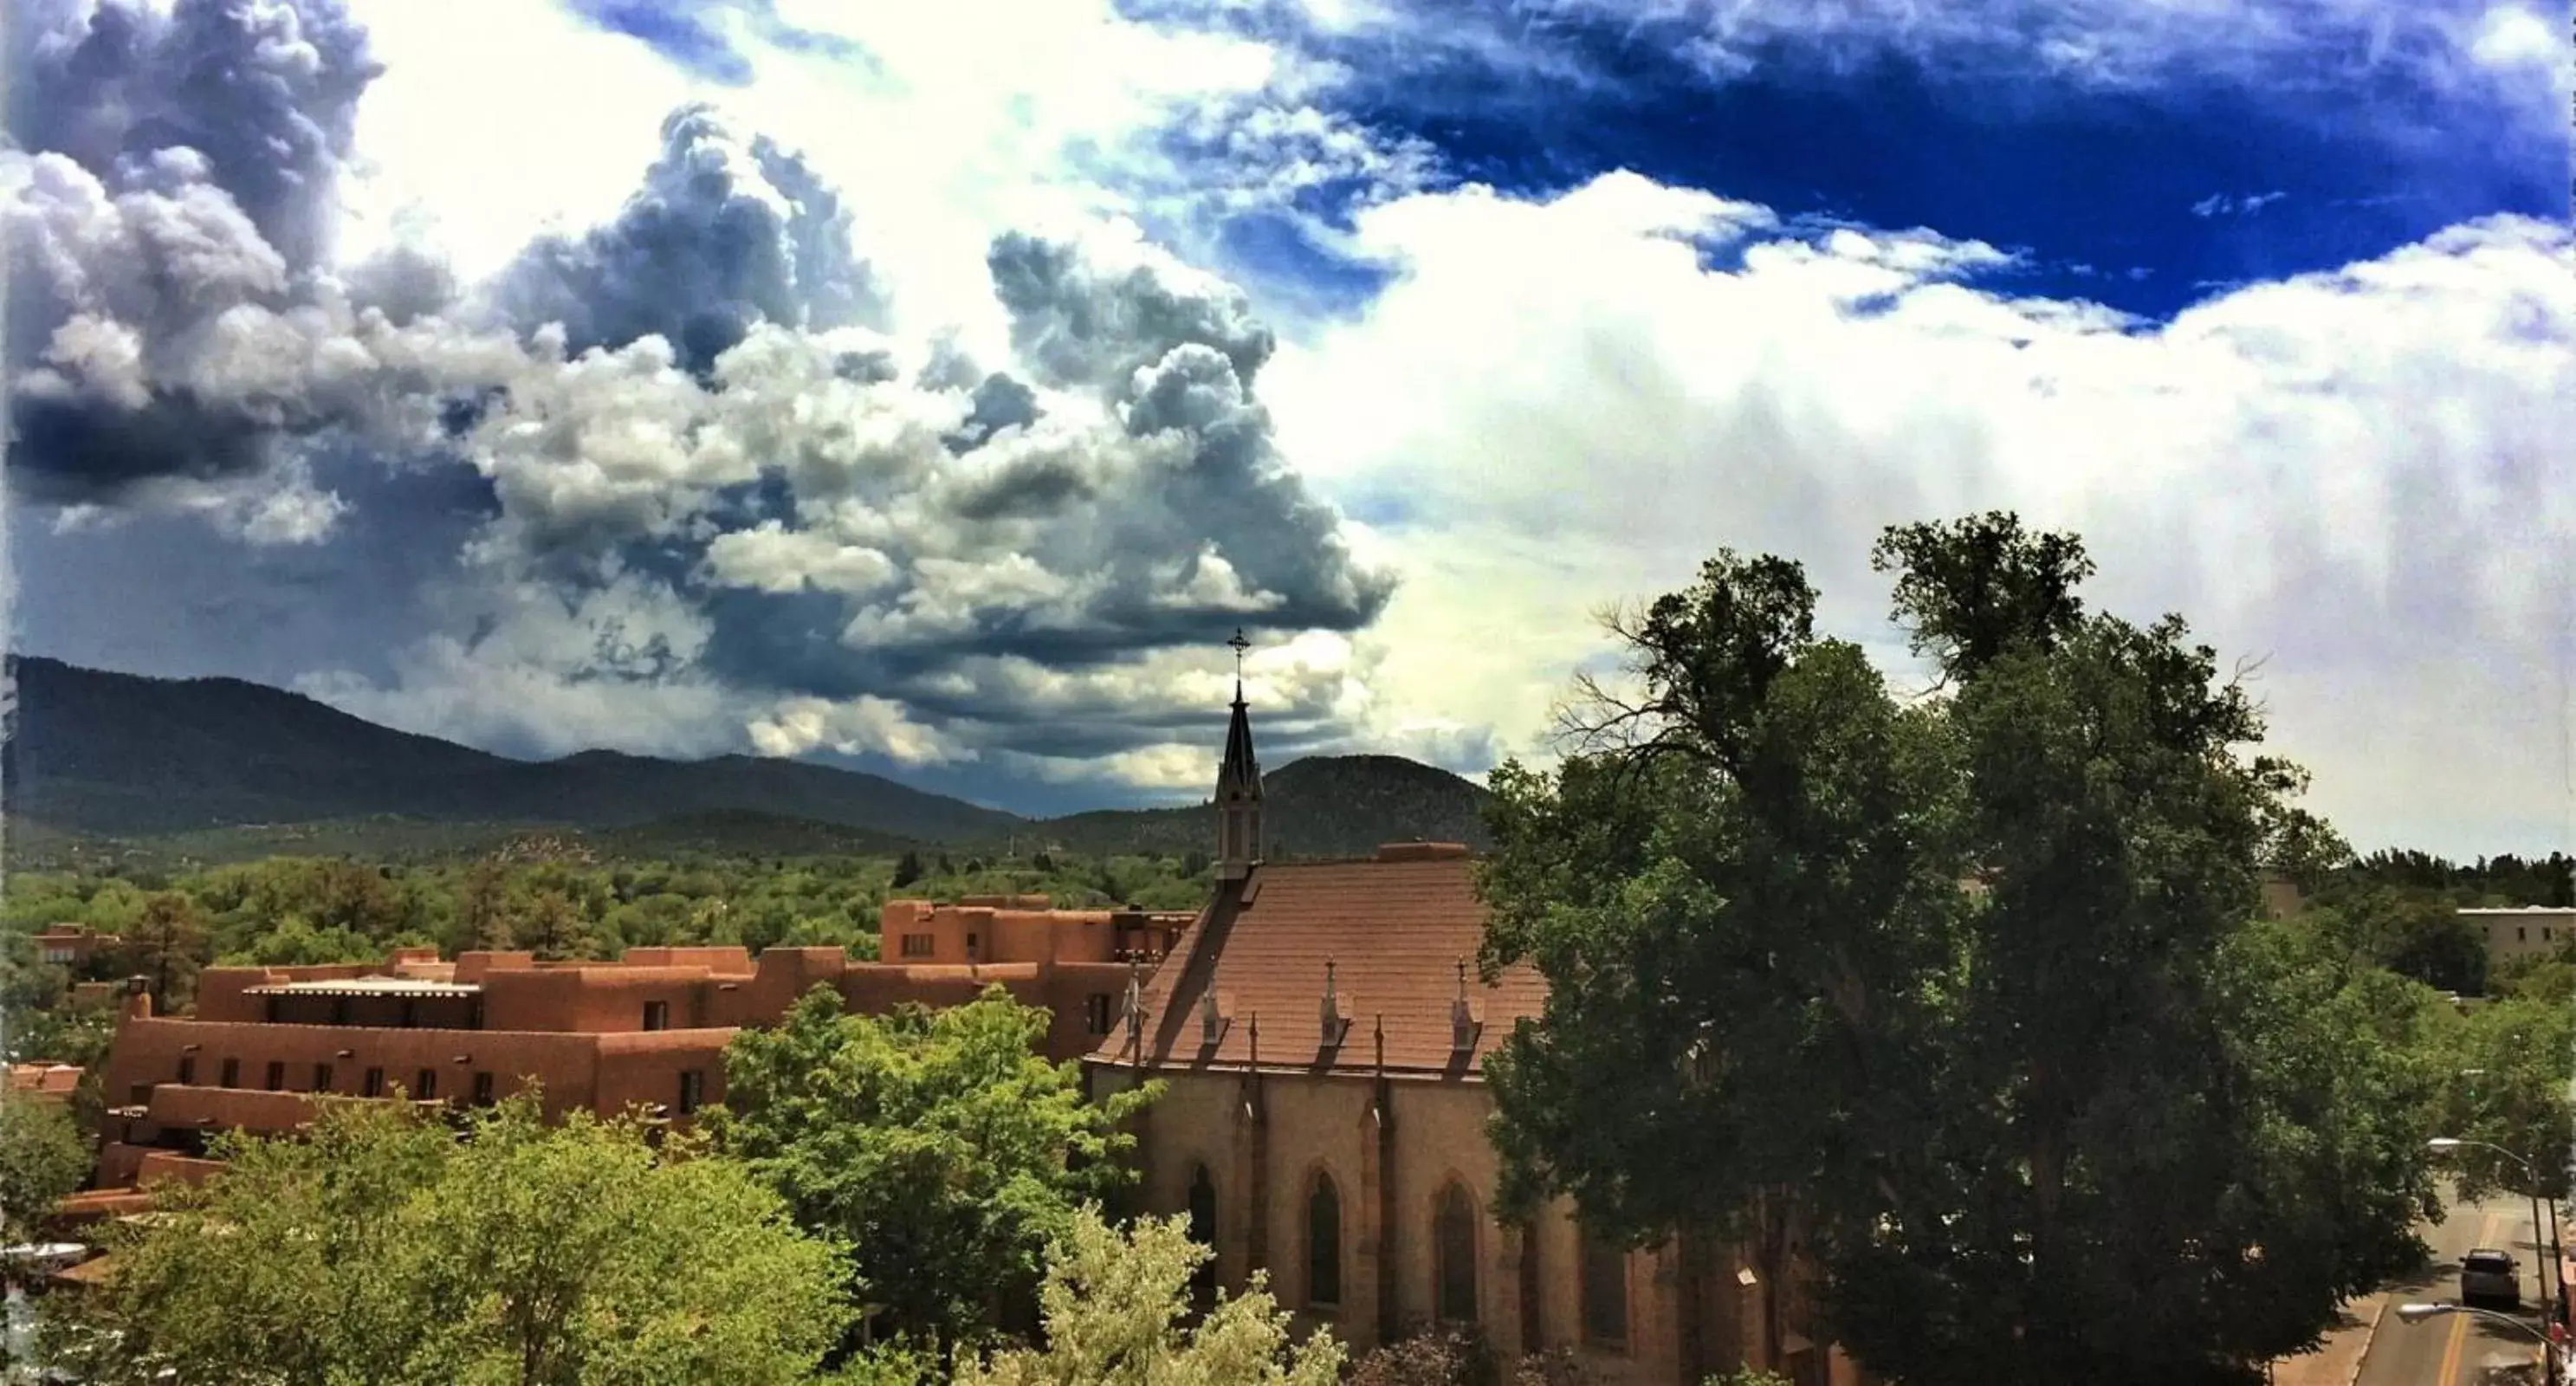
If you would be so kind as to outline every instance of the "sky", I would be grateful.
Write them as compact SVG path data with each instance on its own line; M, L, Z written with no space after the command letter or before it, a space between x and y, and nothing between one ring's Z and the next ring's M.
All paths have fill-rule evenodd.
M2576 847L2576 237L2570 234L2566 14L2538 0L972 0L923 7L775 0L13 0L0 206L8 234L8 591L14 649L111 669L277 683L380 722L532 758L582 749L808 756L1030 813L1204 798L1218 757L1238 626L1264 758L1384 751L1480 776L1506 757L1546 761L1551 708L1615 655L1599 611L1680 587L1719 548L1796 558L1821 592L1821 624L1916 683L1866 555L1883 526L1999 508L2081 535L2098 562L2093 604L2139 621L2179 611L2226 662L2249 661L2277 750L2315 772L2309 802L2356 843L2475 855Z

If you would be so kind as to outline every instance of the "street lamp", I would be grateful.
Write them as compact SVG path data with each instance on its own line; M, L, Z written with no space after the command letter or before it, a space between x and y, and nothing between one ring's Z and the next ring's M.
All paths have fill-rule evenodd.
M2503 1324L2534 1338L2541 1344L2544 1379L2548 1386L2556 1386L2555 1344L2547 1334L2513 1316L2447 1302L2433 1303L2410 1303L2402 1305L2395 1312L2404 1323L2416 1324L2431 1318L2452 1314L2465 1314Z
M2430 1318L2452 1314L2466 1314L2499 1322L2533 1337L2546 1347L2551 1341L2546 1334L2532 1325L2512 1316L2493 1311L2448 1302L2402 1304L2396 1311L2401 1320L2412 1325Z
M2428 1148L2437 1153L2449 1153L2464 1147L2476 1147L2501 1155L2522 1169L2528 1181L2535 1239L2535 1267L2541 1276L2534 1290L2549 1303L2551 1318L2558 1317L2562 1295L2553 1286L2553 1277L2542 1254L2542 1241L2554 1252L2558 1242L2555 1220L2555 1199L2551 1200L2550 1218L2545 1226L2541 1215L2540 1184L2534 1166L2513 1151L2492 1143L2438 1135L2427 1141Z

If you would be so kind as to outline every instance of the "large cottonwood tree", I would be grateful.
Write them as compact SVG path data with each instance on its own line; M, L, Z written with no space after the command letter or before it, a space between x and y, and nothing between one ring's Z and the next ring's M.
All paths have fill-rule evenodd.
M1938 675L1931 694L1893 691L1854 645L1814 634L1814 593L1795 563L1721 553L1690 588L1613 622L1633 657L1626 685L1592 687L1567 717L1575 754L1551 774L1509 767L1495 774L1487 965L1533 960L1551 982L1544 1018L1511 1036L1490 1065L1510 1197L1571 1193L1597 1222L1639 1240L1699 1229L1748 1242L1776 1288L1798 1243L1835 1334L1868 1364L1904 1382L2228 1382L2259 1379L2259 1362L2312 1340L2347 1294L2411 1255L2410 1214L2428 1205L2420 1100L2401 1119L2375 1120L2362 1105L2408 1080L2395 1051L2343 1023L2278 1015L2308 961L2236 946L2257 912L2265 859L2312 850L2320 827L2295 809L2296 770L2255 754L2263 728L2254 702L2174 616L2144 627L2085 609L2076 589L2092 568L2079 543L1997 514L1889 530L1873 557L1896 576L1896 619Z

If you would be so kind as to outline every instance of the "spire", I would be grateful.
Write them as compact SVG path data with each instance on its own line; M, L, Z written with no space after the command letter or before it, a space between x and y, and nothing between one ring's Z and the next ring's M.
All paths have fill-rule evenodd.
M1262 783L1241 682L1241 662L1250 644L1240 629L1228 643L1237 658L1237 678L1225 749L1217 780L1215 802L1218 819L1219 880L1238 880L1249 875L1251 865L1262 857Z

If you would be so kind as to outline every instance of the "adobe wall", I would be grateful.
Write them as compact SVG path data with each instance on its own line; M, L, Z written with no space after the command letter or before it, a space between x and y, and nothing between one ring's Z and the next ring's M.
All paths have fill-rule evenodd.
M485 950L468 950L458 953L451 980L461 983L479 983L491 972L534 969L537 965L533 953Z
M706 982L701 1024L728 1027L772 1024L818 983L834 983L851 965L841 948L827 947L775 947L762 951L753 974L746 978L718 977Z
M176 1084L180 1058L194 1057L196 1084L215 1084L225 1058L240 1059L238 1082L253 1090L264 1086L266 1063L284 1061L287 1091L311 1091L317 1063L332 1065L331 1092L361 1094L366 1069L383 1068L386 1086L411 1088L421 1068L439 1070L439 1097L468 1097L474 1071L493 1072L496 1097L514 1093L532 1076L543 1082L547 1114L594 1106L597 1089L597 1037L577 1034L439 1030L389 1030L141 1018L128 1018L119 1029L104 1075L104 1091L110 1105L130 1105L137 1086Z
M1051 1012L1050 1026L1043 1042L1043 1053L1053 1063L1078 1059L1094 1050L1115 1027L1119 1004L1130 979L1130 967L1124 963L1093 961L1054 964L1044 975L1040 1002ZM1093 997L1105 998L1106 1004L1098 1009L1107 1022L1100 1030L1091 1027Z
M641 1032L647 1003L658 1001L666 1005L669 1028L699 1028L706 1023L702 998L709 975L705 967L600 965L551 967L491 972L484 975L484 1025L488 1030L598 1033Z
M727 1027L596 1036L597 1074L592 1106L602 1116L617 1116L637 1105L661 1105L677 1118L681 1074L692 1070L700 1074L700 1101L706 1105L721 1101L725 1086L724 1052L736 1031Z

